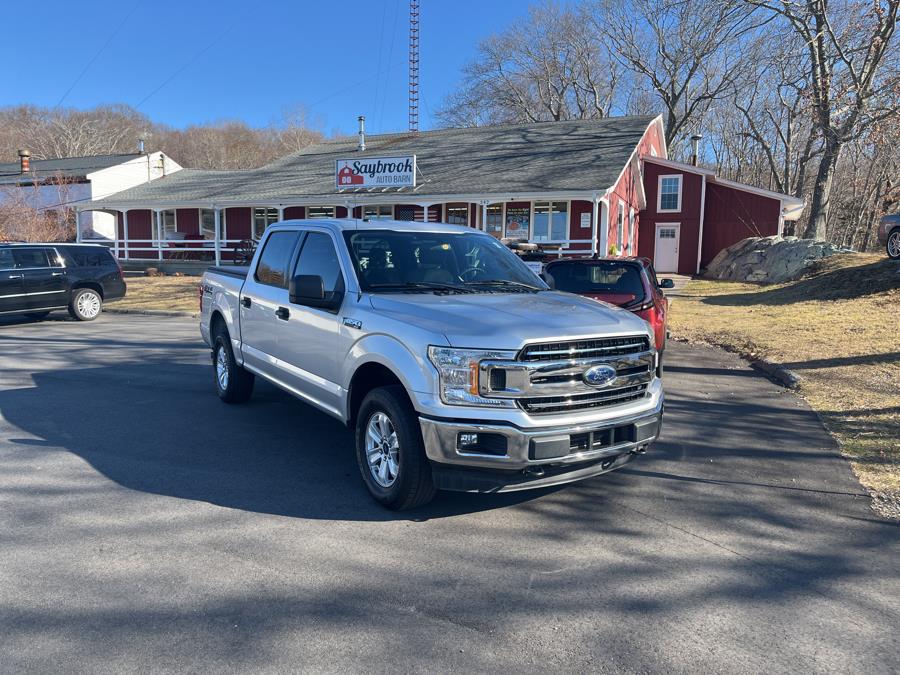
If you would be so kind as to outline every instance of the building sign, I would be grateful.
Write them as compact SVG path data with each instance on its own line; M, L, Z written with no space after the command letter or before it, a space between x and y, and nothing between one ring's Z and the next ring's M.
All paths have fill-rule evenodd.
M416 156L398 157L373 157L340 159L336 160L336 189L400 187L414 187L416 176Z
M508 207L506 213L506 237L513 239L529 239L530 207Z

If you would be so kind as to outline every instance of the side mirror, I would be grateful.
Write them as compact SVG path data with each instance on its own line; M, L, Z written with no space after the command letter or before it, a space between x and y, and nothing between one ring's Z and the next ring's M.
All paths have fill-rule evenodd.
M659 284L659 288L664 289L670 289L674 288L674 280L666 278L668 279L661 279Z
M342 283L339 288L331 292L324 292L324 282L321 276L315 275L296 275L291 280L289 286L289 301L293 304L319 308L334 311L340 307L343 297Z

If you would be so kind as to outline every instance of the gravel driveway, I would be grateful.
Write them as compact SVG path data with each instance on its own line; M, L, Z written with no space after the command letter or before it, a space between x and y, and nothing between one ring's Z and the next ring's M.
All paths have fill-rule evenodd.
M60 316L44 323L0 322L0 671L120 673L126 671L473 671L897 672L900 645L900 526L880 520L817 419L800 399L764 379L724 351L671 344L666 376L668 397L663 437L648 454L618 472L567 487L499 496L444 494L423 510L398 515L381 510L366 495L351 452L352 435L338 423L264 384L246 407L226 407L215 398L207 356L193 320L106 314L94 323L78 324Z

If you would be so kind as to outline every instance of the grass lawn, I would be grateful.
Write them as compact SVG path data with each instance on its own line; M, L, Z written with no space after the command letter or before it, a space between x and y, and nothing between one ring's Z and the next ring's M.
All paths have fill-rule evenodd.
M126 277L127 290L125 298L111 303L110 307L114 309L149 310L159 310L197 313L199 309L198 288L201 278L197 276L187 276L133 277Z
M692 281L673 302L670 317L670 328L674 337L722 346L750 357L760 357L788 368L801 378L800 391L836 438L862 484L873 493L875 508L883 514L900 518L900 299L900 264L881 255L847 254L824 260L800 280L772 286L705 280Z

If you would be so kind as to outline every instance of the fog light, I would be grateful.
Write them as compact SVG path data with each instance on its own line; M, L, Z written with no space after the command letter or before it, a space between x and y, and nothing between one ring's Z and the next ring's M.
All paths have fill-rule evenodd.
M469 449L478 445L478 433L460 433L458 436L458 449L462 450Z

